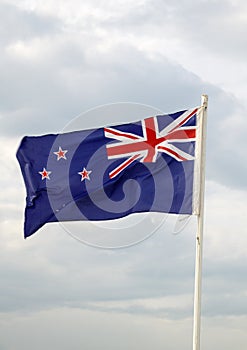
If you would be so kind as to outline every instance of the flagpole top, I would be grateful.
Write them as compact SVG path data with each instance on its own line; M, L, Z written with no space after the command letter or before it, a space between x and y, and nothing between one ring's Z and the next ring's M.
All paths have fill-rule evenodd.
M201 97L201 105L206 109L208 105L208 95L206 94L202 94Z

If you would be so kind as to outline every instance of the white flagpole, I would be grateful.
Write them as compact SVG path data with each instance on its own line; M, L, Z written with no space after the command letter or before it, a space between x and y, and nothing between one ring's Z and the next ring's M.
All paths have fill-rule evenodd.
M196 248L195 267L195 276L194 299L194 313L193 336L193 350L200 350L200 339L201 317L201 290L202 268L203 237L204 206L205 179L205 165L206 143L206 121L207 117L208 97L207 95L202 95L201 98L202 112L201 119L202 117L200 135L201 139L200 152L200 173L199 184L200 188L199 197L199 210L197 222Z

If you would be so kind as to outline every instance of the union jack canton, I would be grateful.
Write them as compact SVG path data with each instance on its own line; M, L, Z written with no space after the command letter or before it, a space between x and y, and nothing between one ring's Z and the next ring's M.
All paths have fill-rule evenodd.
M155 163L159 152L165 153L178 161L194 160L194 156L186 152L173 144L195 141L196 137L196 125L190 126L184 126L197 113L198 108L184 112L176 119L170 122L167 126L160 130L159 129L157 121L157 117L150 117L142 120L142 136L128 132L122 132L114 128L104 127L105 137L114 139L120 142L112 143L106 145L108 159L128 158L111 172L108 174L111 179L115 177L127 168L132 163L137 160L141 162Z

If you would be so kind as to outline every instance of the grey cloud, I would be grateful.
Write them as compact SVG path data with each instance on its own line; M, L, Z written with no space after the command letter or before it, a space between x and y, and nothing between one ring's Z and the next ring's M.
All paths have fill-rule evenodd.
M34 132L38 130L42 133L57 126L59 119L59 128L62 122L91 107L106 103L120 101L130 101L152 105L166 112L174 111L178 106L182 109L200 102L200 94L206 87L199 78L180 67L165 60L161 63L151 61L136 49L130 46L116 46L111 53L105 53L97 52L90 55L86 52L88 47L78 48L65 41L62 45L54 45L52 59L48 62L44 61L37 64L27 62L9 62L6 58L3 63L5 67L9 67L8 72L5 68L1 73L2 85L1 94L3 102L2 107L2 132L12 134L16 132ZM112 121L99 120L99 126ZM71 49L68 55L67 47ZM208 91L212 89L207 85Z
M100 301L108 302L114 300L132 300L138 298L157 297L174 294L178 295L185 292L192 293L193 285L193 255L187 259L176 258L170 259L174 250L185 250L184 243L190 249L186 236L181 236L180 244L170 249L170 254L163 254L168 252L168 244L174 237L167 236L163 238L158 235L145 243L127 250L107 252L89 248L73 240L60 229L49 224L44 232L40 231L33 239L18 244L18 249L7 248L2 250L1 261L2 298L0 304L1 311L16 310L37 310L54 306L64 306L90 308L90 303ZM128 309L124 312L134 312ZM57 248L57 241L61 242ZM45 243L48 239L49 245Z
M1 328L1 342L4 350L10 350L21 346L28 349L34 348L38 350L46 348L54 348L58 347L62 350L66 350L72 346L74 350L85 349L97 349L106 348L110 350L116 349L123 350L140 348L144 350L148 350L155 346L155 349L160 350L164 348L164 344L170 344L169 349L174 350L178 348L189 349L189 345L190 333L188 329L191 325L191 321L180 322L179 327L179 333L182 337L178 337L178 324L161 320L157 322L152 319L137 317L130 317L126 315L84 311L79 309L59 308L55 308L38 313L30 314L23 316L14 313L11 319L8 318ZM10 336L14 331L15 337Z
M11 58L6 54L1 57L3 68L0 73L2 82L0 94L2 102L1 109L1 132L5 135L41 134L55 132L59 132L71 118L88 109L106 103L120 101L130 101L151 105L165 112L169 112L200 104L200 94L205 92L209 94L208 141L207 148L207 177L234 186L246 186L245 178L246 170L241 158L241 149L245 149L246 137L241 137L241 146L237 150L229 147L228 142L229 137L232 133L230 127L222 134L222 123L239 110L239 103L226 93L216 87L206 83L192 73L166 59L160 61L148 58L144 53L127 44L123 45L117 44L113 45L111 50L102 51L98 48L99 38L95 33L79 33L76 38L70 35L58 37L52 46L42 41L40 50L45 52L44 57L32 60ZM97 126L118 123L119 119L111 120L98 116L96 120L85 120L85 128L89 128L93 125ZM238 182L235 181L236 175L235 169L241 169L238 173ZM95 43L95 48L90 44L93 39ZM227 153L228 158L220 156Z
M0 15L1 19L0 36L0 42L5 45L15 41L22 40L28 40L32 38L38 37L57 32L61 24L57 18L53 17L45 16L40 14L36 14L33 12L21 9L21 8L2 2L0 5Z
M149 298L143 300L143 305L140 305L139 300L135 301L136 300L131 300L129 304L125 305L125 299L122 305L116 306L108 305L107 301L103 304L99 305L90 303L86 304L81 303L80 307L85 310L94 311L92 310L103 312L107 312L111 314L121 314L136 315L140 316L157 318L173 320L179 320L191 317L193 312L192 308L193 302L193 298L191 294L191 301L190 305L186 305L166 306L162 306L162 300L160 303L159 308L151 308L146 306L144 302L150 302ZM121 299L120 302L121 305Z
M82 67L83 55L79 66L75 64L68 64L64 67L60 60L60 56L63 57L63 52L59 51L54 62L37 66L26 63L9 65L9 72L2 71L2 88L1 95L4 102L2 106L2 125L2 132L15 133L18 123L24 133L30 119L30 123L37 126L34 131L40 129L49 130L46 126L47 123L53 127L57 124L57 118L70 118L84 110L99 104L112 101L133 99L134 94L126 94L126 86L132 86L132 79L136 79L136 94L141 95L140 87L146 79L145 74L141 72L137 73L130 78L134 67L130 70L120 64L116 68L116 62L112 62L112 67L84 62ZM13 128L13 118L16 118L15 123L15 128ZM128 71L121 74L121 70L126 70ZM120 68L120 72L116 71ZM26 119L25 123L22 122Z
M202 288L203 292L203 300L202 311L205 317L228 316L247 315L246 294L246 279L243 277L246 276L246 258L239 259L235 259L233 255L232 259L217 260L219 259L212 260L204 259L203 280L203 284Z
M169 233L171 228L167 226L167 234L165 228L143 244L125 250L109 251L99 250L87 247L73 240L60 230L52 225L39 232L31 239L19 245L18 249L7 248L1 252L1 265L2 297L0 303L0 308L3 313L16 310L30 312L57 307L65 307L121 313L147 315L154 317L165 317L171 319L179 319L192 317L194 280L194 234L191 226L179 236L174 236ZM242 278L246 275L245 260L211 261L205 259L203 275L203 316L212 317L223 315L243 315L247 312L245 305L246 281ZM161 307L157 309L148 308L134 301L138 299L172 297L179 299L184 294L192 296L190 304L180 305L176 308L172 307ZM107 303L113 301L124 302L121 308Z
M131 35L135 35L140 38L151 37L159 38L161 43L163 38L167 38L171 37L176 41L178 45L183 42L188 44L191 43L197 47L201 47L219 54L227 55L238 60L244 61L246 56L246 42L245 38L246 26L246 20L242 15L246 10L246 6L244 2L239 0L237 4L231 1L226 1L222 2L218 1L178 1L180 2L158 0L152 1L149 0L144 2L142 6L137 6L134 11L130 9L122 14L119 10L114 16L102 20L97 24L105 28L121 33L123 28L125 32Z
M246 11L246 4L242 1L238 1L238 5L231 1L226 1L222 2L218 1L183 1L178 3L170 3L170 18L168 17L170 27L173 28L174 35L193 43L200 47L204 47L221 54L226 54L232 57L243 60L246 55L246 46L243 42L245 36L246 24L246 20L242 17L242 13ZM167 2L158 1L154 8L162 14L162 9L167 10Z

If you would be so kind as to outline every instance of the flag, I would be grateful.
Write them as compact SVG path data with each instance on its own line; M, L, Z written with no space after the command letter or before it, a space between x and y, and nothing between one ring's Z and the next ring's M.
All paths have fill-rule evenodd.
M24 236L29 237L45 224L50 222L88 220L93 221L118 219L133 213L150 212L158 212L178 214L194 214L194 191L195 148L197 137L197 117L199 108L170 114L148 117L141 121L102 128L39 136L27 136L23 138L17 152L17 156L25 183L27 196L26 201L24 231Z

